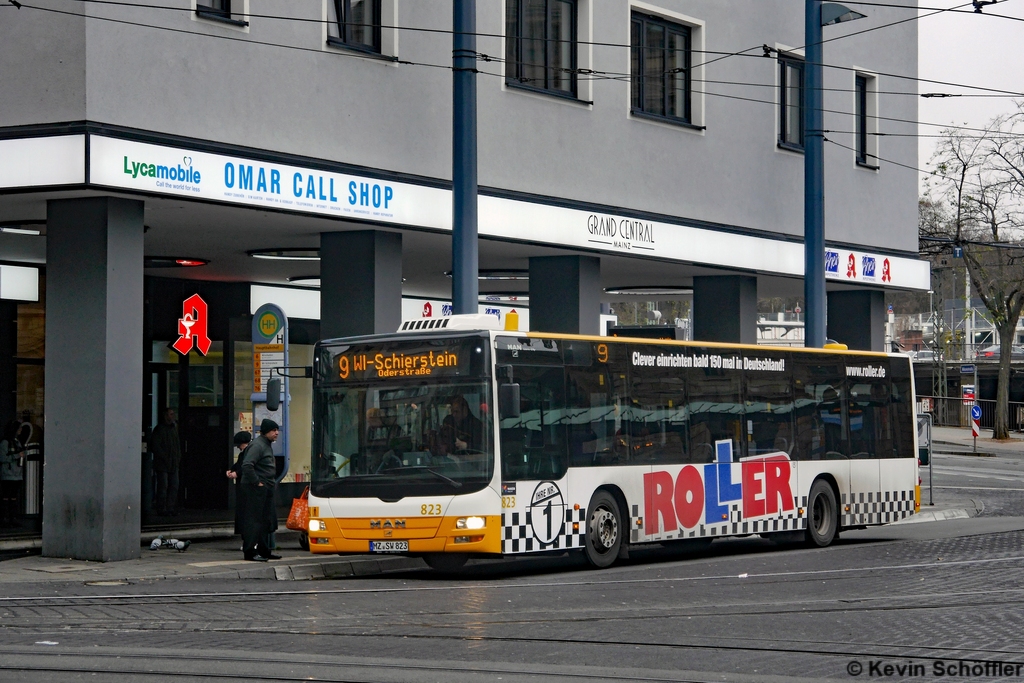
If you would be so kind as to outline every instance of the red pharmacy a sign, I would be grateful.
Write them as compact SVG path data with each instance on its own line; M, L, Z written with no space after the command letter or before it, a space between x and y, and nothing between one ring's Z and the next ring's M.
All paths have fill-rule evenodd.
M194 294L183 302L183 314L178 323L179 339L171 345L180 355L187 355L194 347L201 356L206 356L210 349L212 343L208 336L208 311L207 304L198 294Z

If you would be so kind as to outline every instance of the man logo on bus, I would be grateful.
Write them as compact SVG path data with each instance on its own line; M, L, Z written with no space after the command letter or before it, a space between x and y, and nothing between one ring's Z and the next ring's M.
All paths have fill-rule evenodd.
M794 501L790 481L792 472L789 457L785 452L779 452L745 459L741 462L733 462L732 440L716 440L716 463L702 465L703 471L696 465L685 465L674 479L668 471L657 471L644 475L644 496L645 500L644 533L650 535L682 529L691 529L701 524L710 525L730 522L730 504L739 502L744 520L794 510Z
M828 249L825 253L825 269L826 273L838 274L839 264L839 253Z
M207 355L212 344L207 334L207 320L208 314L207 303L196 293L183 302L183 316L178 322L179 339L171 345L181 355L186 355L194 348L203 356Z

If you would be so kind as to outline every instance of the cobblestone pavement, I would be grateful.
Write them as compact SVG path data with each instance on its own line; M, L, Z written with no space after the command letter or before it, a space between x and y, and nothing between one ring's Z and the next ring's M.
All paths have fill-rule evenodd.
M382 577L291 584L245 581L169 580L122 585L12 584L0 599L0 680L37 681L204 679L248 679L353 681L608 680L707 681L864 680L908 681L1021 680L1011 665L1024 662L1020 620L1024 604L1024 518L978 518L843 533L842 543L827 549L782 548L760 539L716 541L711 550L698 554L653 550L632 553L631 560L604 571L589 571L578 557L473 564L461 577L443 577L423 569ZM975 666L975 660L990 662L987 675L938 676L934 666Z

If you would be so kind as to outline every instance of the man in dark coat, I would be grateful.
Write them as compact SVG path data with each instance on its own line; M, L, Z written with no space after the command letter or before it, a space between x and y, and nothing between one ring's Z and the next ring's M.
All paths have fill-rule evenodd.
M164 411L161 423L154 428L150 440L150 448L153 458L153 469L157 476L156 510L158 515L176 515L179 481L179 469L181 457L181 451L175 411L169 408Z
M276 520L275 496L276 478L276 463L272 447L279 434L279 427L273 420L263 419L260 429L261 435L254 440L247 450L241 464L240 487L242 510L243 553L246 560L261 561L281 558L272 553L266 544L266 538L273 530Z

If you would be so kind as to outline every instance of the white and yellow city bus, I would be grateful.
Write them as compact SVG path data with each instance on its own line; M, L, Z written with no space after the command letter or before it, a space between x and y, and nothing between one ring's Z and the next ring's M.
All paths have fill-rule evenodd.
M316 553L399 553L421 556L434 568L456 569L469 558L579 549L597 567L610 566L630 546L647 543L709 544L715 538L753 534L828 546L842 530L899 521L914 513L919 497L913 379L909 357L878 353L567 335L487 329L489 316L458 316L405 322L399 333L320 342L314 360L314 443L310 505L310 549Z

